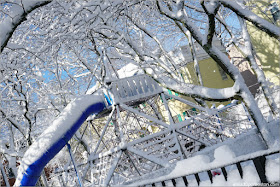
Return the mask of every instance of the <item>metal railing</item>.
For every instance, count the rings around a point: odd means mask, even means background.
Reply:
[[[247,162],[248,161],[252,161],[253,165],[256,170],[260,183],[261,184],[269,184],[277,186],[278,183],[273,183],[269,181],[268,180],[266,174],[266,169],[265,165],[268,157],[272,155],[274,155],[279,159],[280,155],[279,150],[275,151],[276,150],[273,151],[264,153],[256,154],[255,153],[255,157],[251,158],[251,155],[242,156],[240,159],[236,159],[236,162],[225,165],[210,168],[206,170],[197,171],[187,175],[183,175],[178,177],[170,178],[167,177],[163,180],[159,180],[155,179],[153,180],[149,180],[149,182],[143,182],[139,185],[136,186],[178,186],[176,185],[183,186],[181,185],[189,186],[190,182],[187,178],[192,178],[191,177],[195,179],[196,184],[192,183],[192,186],[195,185],[199,186],[202,182],[201,177],[202,173],[207,173],[208,180],[212,184],[216,173],[211,172],[214,171],[219,171],[221,172],[217,175],[222,175],[225,181],[228,181],[229,177],[229,172],[231,171],[227,171],[227,167],[230,166],[235,166],[237,169],[241,179],[245,178],[244,177],[244,169],[245,165],[243,163]],[[133,183],[128,184],[133,186]]]
[[[162,88],[160,87],[156,81],[155,81],[150,77],[146,75],[137,75],[139,76],[134,76],[126,78],[120,79],[114,82],[112,82],[111,86],[111,90],[115,98],[114,99],[116,103],[121,102],[125,103],[128,102],[138,100],[142,98],[146,98],[148,97],[159,93],[162,92]]]

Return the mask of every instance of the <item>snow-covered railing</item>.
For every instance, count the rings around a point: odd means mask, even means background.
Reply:
[[[226,140],[230,138],[234,138],[241,134],[245,133],[255,127],[254,123],[251,119],[249,114],[243,106],[242,104],[238,104],[237,102],[234,102],[229,105],[217,108],[207,109],[210,111],[202,111],[196,108],[190,109],[185,111],[185,114],[175,113],[172,117],[175,123],[175,129],[181,133],[186,133],[189,135],[191,134],[195,139],[204,140],[204,145],[213,145]],[[197,145],[196,141],[189,140],[186,144],[182,142],[183,145],[187,145],[187,150],[185,150],[185,146],[182,146],[185,153],[188,158],[190,156],[198,150],[194,148]],[[178,115],[182,118],[178,119]]]
[[[135,76],[121,79],[111,82],[111,90],[114,96],[114,99],[115,103],[120,103],[118,102],[126,103],[131,101],[135,101],[152,96],[161,92],[162,92],[162,88],[160,87],[156,81],[155,81],[150,77],[146,75],[137,75],[139,76]]]
[[[166,92],[152,79],[145,75],[141,75],[117,80],[111,82],[110,96],[106,99],[107,101],[113,96],[114,104],[118,104],[111,111],[102,117],[109,115],[104,122],[104,129],[99,131],[99,140],[92,144],[96,147],[86,163],[77,163],[77,169],[83,174],[82,179],[84,184],[91,185],[111,186],[124,184],[130,180],[138,178],[139,176],[158,171],[163,167],[167,168],[167,164],[171,164],[194,156],[197,152],[205,150],[213,145],[223,142],[228,139],[233,138],[254,128],[254,123],[250,119],[243,105],[234,102],[226,106],[216,108],[204,108],[192,102],[172,94],[172,100],[166,100],[170,95]],[[55,174],[58,179],[66,173],[70,179],[64,184],[75,183],[75,169],[72,165],[56,171]],[[170,110],[168,104],[172,105],[174,100],[188,106],[187,110],[179,115],[180,111]],[[198,173],[192,176],[201,176]],[[168,116],[162,114],[164,111]],[[173,120],[176,116],[178,120]],[[124,141],[120,143],[120,138]]]
[[[277,185],[275,178],[270,176],[277,172],[277,167],[272,167],[276,160],[278,160],[280,155],[279,150],[273,149],[275,150],[268,150],[260,151],[255,153],[242,156],[236,158],[232,161],[227,164],[220,164],[218,163],[212,166],[198,166],[197,168],[193,168],[193,172],[187,174],[177,175],[171,170],[175,174],[160,175],[158,174],[170,173],[170,168],[164,168],[153,173],[149,173],[149,176],[144,175],[135,180],[127,182],[122,185],[135,186],[201,186],[212,186],[210,185],[219,186],[227,186],[236,185],[248,182],[251,182],[245,185],[257,186],[261,184],[273,184]]]

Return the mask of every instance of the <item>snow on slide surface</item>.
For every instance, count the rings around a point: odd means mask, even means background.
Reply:
[[[62,149],[75,133],[90,114],[97,114],[102,111],[106,108],[104,97],[102,92],[96,94],[92,95],[86,95],[77,98],[69,104],[67,106],[56,120],[53,121],[52,125],[45,130],[29,148],[24,155],[18,171],[18,175],[16,181],[15,186],[34,186],[40,176],[41,172],[47,163]]]

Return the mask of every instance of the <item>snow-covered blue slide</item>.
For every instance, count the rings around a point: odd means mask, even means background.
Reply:
[[[111,105],[110,99],[106,95],[104,96],[103,92],[98,92],[92,95],[87,95],[77,98],[73,101],[65,108],[57,119],[53,121],[52,125],[45,130],[29,148],[24,155],[18,171],[18,175],[16,181],[15,186],[34,186],[38,180],[43,169],[48,162],[63,148],[79,128],[89,115],[93,114],[97,114],[103,111],[109,105]]]

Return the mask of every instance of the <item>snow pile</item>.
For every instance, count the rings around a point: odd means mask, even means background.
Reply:
[[[280,164],[279,155],[278,158],[272,159],[268,159],[266,162],[266,176],[268,180],[268,181],[272,183],[277,182],[279,183],[280,181]]]
[[[156,179],[156,181],[166,181],[167,178],[172,178],[181,177],[179,176],[190,174],[197,170],[204,170],[208,168],[208,164],[210,163],[210,160],[208,156],[204,155],[198,155],[194,157],[193,157],[183,160],[177,162],[175,166],[173,165],[169,166],[171,167],[164,168],[161,170],[156,171],[144,177],[144,181],[141,177],[132,183],[128,184],[128,186],[140,186],[147,183],[150,183]],[[166,186],[169,183],[171,183],[171,181],[167,181],[167,182]],[[168,174],[166,176],[166,173],[170,173]]]
[[[231,161],[235,158],[235,153],[228,147],[230,146],[224,145],[219,147],[214,151],[214,156],[215,160],[211,163],[214,164],[218,164],[218,163],[220,164],[227,163]]]
[[[117,71],[117,72],[119,76],[119,78],[124,78],[129,77],[140,74],[143,74],[143,71],[137,66],[134,64],[130,63],[126,65]]]
[[[169,174],[166,176],[169,178],[175,178],[183,175],[187,175],[191,174],[212,168],[213,168],[218,165],[222,165],[230,163],[235,159],[235,155],[233,151],[226,145],[225,145],[218,147],[214,152],[214,159],[211,163],[209,157],[205,155],[199,155],[177,162],[175,169]]]
[[[215,159],[214,153],[217,148],[223,145],[227,145],[230,149],[235,155],[237,157],[244,155],[250,154],[256,152],[260,150],[265,150],[266,148],[263,142],[260,137],[257,133],[256,129],[251,129],[251,130],[243,134],[239,135],[235,138],[233,139],[229,139],[221,143],[207,147],[204,149],[194,154],[195,155],[201,155],[199,154],[207,155],[209,156],[211,161]]]
[[[174,178],[181,175],[183,173],[189,173],[187,174],[193,173],[194,169],[192,168],[195,168],[195,170],[203,170],[207,168],[208,168],[208,164],[210,163],[210,160],[208,156],[204,155],[197,155],[199,156],[192,157],[188,159],[187,159],[177,162],[175,169],[167,176],[173,178]]]

